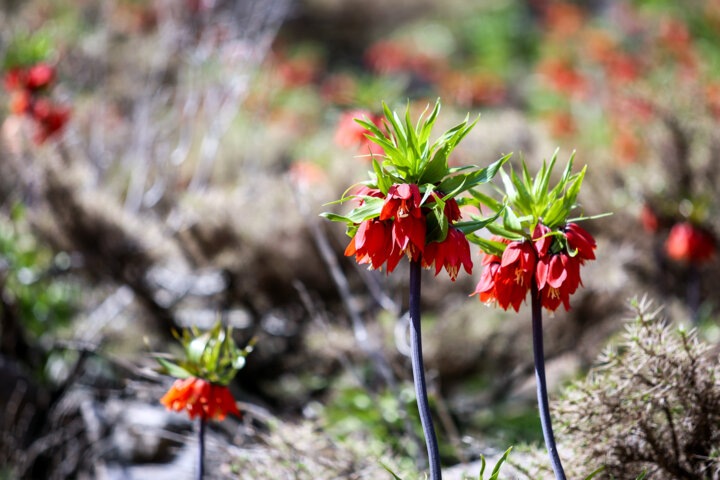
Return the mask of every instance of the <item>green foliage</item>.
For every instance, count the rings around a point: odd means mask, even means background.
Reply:
[[[78,293],[72,285],[57,278],[56,275],[64,273],[70,267],[70,260],[67,254],[63,253],[56,255],[49,249],[41,245],[34,236],[24,230],[22,226],[23,214],[22,206],[16,204],[12,213],[12,222],[0,222],[0,286],[6,299],[6,304],[14,306],[26,331],[36,338],[57,334],[57,330],[69,324],[75,308],[74,304]]]
[[[369,437],[377,440],[390,447],[395,451],[405,455],[414,456],[415,446],[404,433],[404,415],[412,416],[412,425],[417,428],[420,424],[412,388],[408,387],[402,390],[398,398],[389,391],[381,392],[374,397],[362,388],[339,388],[324,410],[324,416],[328,432],[335,437],[341,440],[360,431],[365,431]],[[421,435],[421,430],[416,429],[416,434]]]
[[[368,119],[355,119],[358,123],[369,131],[368,138],[383,148],[384,155],[372,158],[373,170],[369,181],[363,182],[366,186],[379,189],[386,196],[392,184],[417,184],[422,197],[421,205],[432,209],[436,222],[429,230],[428,241],[442,241],[447,234],[448,222],[444,212],[445,203],[450,199],[477,186],[490,182],[511,155],[507,155],[485,168],[470,166],[450,169],[448,162],[449,155],[476,124],[477,119],[471,123],[467,117],[464,121],[448,130],[432,143],[430,136],[441,107],[439,100],[426,118],[429,107],[422,113],[414,125],[410,118],[409,105],[403,118],[383,103],[384,118],[382,129]],[[346,223],[348,236],[354,236],[357,223],[379,217],[385,199],[366,196],[344,196],[337,203],[352,199],[361,199],[363,203],[345,216],[326,211],[320,215],[327,219]],[[480,219],[456,225],[466,233],[478,230],[495,219]]]
[[[505,195],[504,203],[500,203],[479,192],[472,191],[473,199],[470,203],[475,202],[479,209],[481,204],[488,206],[495,211],[497,216],[503,215],[501,223],[487,225],[487,229],[494,234],[512,240],[530,239],[537,225],[541,223],[554,230],[570,221],[579,221],[604,216],[569,218],[571,212],[580,207],[577,199],[587,166],[578,173],[572,174],[572,169],[575,153],[572,154],[557,184],[550,189],[550,178],[557,159],[558,149],[548,163],[544,160],[534,179],[530,174],[523,159],[522,170],[519,174],[510,167],[510,175],[499,169]],[[504,251],[505,245],[499,242],[492,242],[474,235],[467,238],[478,245],[486,253],[498,256]],[[554,231],[548,235],[554,235],[558,241],[557,248],[564,247],[561,243],[565,241],[561,232]]]
[[[177,339],[182,343],[185,353],[185,357],[172,361],[160,356],[155,357],[165,373],[177,378],[187,378],[191,376],[204,379],[216,384],[227,385],[240,369],[244,367],[247,355],[252,352],[255,342],[254,338],[244,349],[239,349],[232,337],[232,327],[224,328],[219,320],[213,329],[202,333],[195,328],[183,330],[182,335],[173,332]]]
[[[32,34],[22,33],[15,36],[8,45],[2,64],[4,70],[15,67],[20,67],[32,65],[48,58],[52,50],[52,41],[50,37],[47,33],[41,31]]]

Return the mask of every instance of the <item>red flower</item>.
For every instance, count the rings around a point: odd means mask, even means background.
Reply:
[[[42,144],[49,138],[62,130],[69,118],[70,113],[68,109],[60,106],[54,105],[48,100],[43,98],[36,101],[32,106],[31,113],[37,123],[38,128],[34,137],[35,143]]]
[[[581,260],[578,255],[572,257],[563,252],[546,256],[539,259],[535,273],[542,306],[551,311],[555,310],[559,307],[560,303],[564,304],[566,311],[570,309],[569,300],[569,296],[575,292],[581,283],[579,268]]]
[[[10,69],[5,73],[4,80],[4,86],[7,91],[11,91],[19,89],[25,85],[25,81],[27,74],[26,70],[19,67],[14,68]]]
[[[640,221],[642,225],[646,232],[651,233],[656,233],[659,227],[659,220],[657,216],[651,207],[647,205],[643,205],[640,215]]]
[[[25,82],[26,89],[35,90],[40,89],[49,85],[53,80],[55,76],[55,71],[52,67],[45,63],[39,63],[29,68]]]
[[[544,236],[551,232],[549,228],[541,223],[539,223],[534,230],[532,237],[539,257],[544,257],[547,253],[551,245],[553,240],[553,236]]]
[[[379,146],[365,136],[371,132],[354,120],[356,119],[367,119],[371,122],[379,126],[381,125],[381,117],[376,116],[366,110],[353,110],[344,113],[341,115],[335,135],[335,141],[337,145],[346,148],[359,145],[361,154],[384,155],[384,150]]]
[[[371,264],[373,269],[378,269],[389,257],[392,250],[392,239],[391,228],[386,222],[375,219],[370,219],[361,223],[354,237],[352,238],[345,251],[346,256],[356,255],[357,264]]]
[[[10,100],[10,109],[12,113],[17,115],[21,115],[29,111],[30,107],[31,99],[30,95],[28,91],[23,89],[12,92]]]
[[[229,412],[240,417],[234,398],[227,387],[211,383],[205,380],[193,377],[176,380],[170,389],[160,401],[169,410],[179,411],[186,410],[191,420],[199,416],[204,419],[214,419],[223,420]]]
[[[688,222],[683,222],[674,225],[671,230],[665,245],[666,252],[674,260],[692,263],[703,263],[714,257],[716,249],[716,241],[712,234],[695,226]]]
[[[437,276],[444,266],[452,281],[456,280],[460,267],[463,266],[468,274],[472,274],[472,262],[470,256],[469,244],[465,236],[460,230],[450,227],[446,239],[442,242],[432,242],[427,245],[423,254],[423,267],[430,268],[434,262]]]
[[[595,256],[593,251],[596,247],[596,243],[593,237],[586,231],[584,229],[573,223],[569,223],[565,227],[564,233],[570,249],[577,250],[577,255],[581,261],[581,265],[584,260],[594,260]]]
[[[384,204],[380,214],[380,220],[387,220],[394,219],[392,223],[392,239],[394,244],[400,252],[407,253],[413,260],[417,260],[419,253],[423,252],[425,246],[426,226],[426,220],[420,208],[421,196],[418,186],[414,184],[398,184],[390,187]]]
[[[473,294],[477,293],[482,303],[495,303],[506,311],[511,306],[517,311],[525,299],[530,286],[536,260],[536,254],[532,245],[528,242],[510,242],[506,239],[499,237],[493,237],[492,241],[500,241],[508,244],[501,258],[491,255],[485,255],[482,264],[486,266]]]

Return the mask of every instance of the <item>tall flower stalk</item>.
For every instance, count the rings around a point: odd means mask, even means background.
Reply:
[[[359,124],[370,132],[366,137],[382,149],[382,154],[371,156],[373,170],[369,180],[363,182],[354,194],[345,195],[334,204],[354,199],[359,204],[346,215],[328,212],[321,215],[331,220],[345,223],[350,241],[344,253],[372,269],[385,268],[388,273],[393,271],[404,256],[410,260],[410,309],[413,376],[417,402],[428,451],[431,480],[441,480],[441,472],[437,440],[434,430],[427,393],[422,354],[420,306],[422,268],[434,268],[436,276],[444,268],[454,282],[462,268],[469,274],[472,270],[469,245],[465,234],[484,227],[499,217],[500,212],[488,219],[477,218],[467,222],[461,222],[459,195],[491,180],[510,156],[504,157],[484,169],[473,166],[449,168],[448,156],[475,124],[466,120],[446,132],[433,142],[429,140],[432,128],[440,109],[439,101],[426,119],[422,113],[416,124],[411,123],[408,108],[403,119],[384,104],[384,117],[381,124],[367,119],[355,119]]]
[[[421,315],[420,311],[421,289],[421,264],[418,260],[410,263],[410,288],[409,297],[411,357],[414,384],[421,423],[426,442],[431,478],[436,479],[441,478],[438,442],[436,437],[429,405],[424,370],[421,335]]]
[[[559,456],[553,432],[548,402],[542,328],[542,307],[554,312],[561,305],[570,310],[570,297],[582,284],[580,271],[585,262],[594,260],[596,244],[592,236],[576,223],[590,217],[569,218],[571,212],[578,208],[576,201],[585,173],[585,167],[580,173],[572,174],[573,155],[567,165],[559,182],[553,189],[549,189],[549,179],[557,158],[557,151],[549,164],[544,163],[535,178],[531,178],[524,162],[520,176],[511,169],[510,176],[500,170],[506,196],[504,204],[475,191],[474,197],[503,215],[501,223],[488,225],[487,229],[495,235],[489,240],[470,234],[469,239],[478,244],[485,253],[482,263],[485,267],[474,293],[486,304],[496,305],[506,310],[512,308],[518,311],[530,292],[531,302],[534,362],[536,376],[539,413],[544,439],[556,479],[565,480],[565,474]]]
[[[239,349],[232,338],[232,328],[224,329],[219,321],[211,331],[201,332],[194,328],[190,331],[184,330],[182,336],[175,334],[184,347],[185,357],[171,360],[162,355],[156,358],[164,372],[176,378],[170,389],[159,401],[169,409],[178,412],[185,411],[191,419],[198,418],[198,458],[197,479],[202,480],[204,475],[205,433],[208,420],[224,420],[229,413],[241,417],[234,399],[227,386],[239,370],[244,367],[247,355],[254,349],[254,339],[244,349]]]

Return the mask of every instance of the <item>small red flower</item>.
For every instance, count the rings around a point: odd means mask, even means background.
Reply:
[[[387,220],[394,219],[392,223],[392,240],[401,252],[407,253],[413,260],[417,260],[419,253],[423,252],[425,246],[426,228],[426,220],[420,208],[421,196],[418,186],[414,184],[398,184],[390,187],[384,204],[380,214],[380,220]]]
[[[386,222],[375,219],[372,219],[361,222],[354,237],[352,238],[345,251],[345,256],[350,256],[355,255],[358,264],[371,264],[373,269],[378,269],[389,257],[392,250],[392,237],[391,228]]]
[[[45,63],[39,63],[29,68],[25,82],[25,87],[31,90],[37,90],[47,86],[54,80],[55,72],[54,68]]]
[[[594,260],[595,256],[593,251],[596,247],[596,243],[593,237],[585,230],[574,223],[570,223],[565,226],[564,234],[571,250],[577,250],[577,255],[581,261],[581,265],[584,260]]]
[[[29,111],[31,102],[31,97],[28,91],[23,89],[11,92],[10,105],[10,111],[14,114],[21,115]]]
[[[539,257],[544,257],[547,253],[551,245],[553,240],[553,236],[544,236],[551,232],[549,228],[541,223],[538,223],[533,232],[532,238],[535,244],[535,247]]]
[[[542,306],[551,311],[556,310],[562,302],[565,307],[566,311],[570,309],[569,300],[570,295],[576,291],[581,282],[579,268],[581,260],[577,256],[571,257],[567,254],[565,252],[549,255],[539,259],[535,273]]]
[[[346,148],[358,145],[360,147],[360,154],[384,155],[384,151],[380,146],[365,136],[371,132],[355,121],[355,119],[367,119],[371,122],[379,126],[381,125],[381,117],[377,116],[366,110],[353,110],[344,113],[341,115],[335,135],[335,141],[338,146]]]
[[[18,67],[9,69],[4,76],[4,87],[8,92],[22,88],[25,84],[27,73],[25,69]]]
[[[674,260],[698,264],[706,262],[714,257],[716,250],[716,242],[714,236],[707,231],[697,227],[688,222],[684,222],[673,225],[665,245],[666,252]]]
[[[37,130],[34,137],[34,141],[38,144],[42,144],[48,139],[63,129],[69,118],[70,113],[68,108],[52,104],[48,99],[40,98],[33,104],[30,112],[37,123]]]
[[[491,255],[485,255],[482,262],[485,267],[480,280],[473,294],[478,294],[481,301],[486,304],[495,303],[502,309],[506,310],[512,306],[517,312],[527,295],[534,270],[536,256],[533,246],[528,242],[511,242],[506,239],[495,236],[491,240],[508,243],[502,258]]]
[[[436,277],[444,266],[452,281],[456,280],[460,267],[463,266],[468,274],[472,274],[472,261],[470,255],[470,251],[469,244],[465,236],[460,230],[450,227],[446,239],[441,242],[432,242],[427,245],[423,254],[423,267],[430,268],[435,262]]]
[[[659,220],[657,216],[651,207],[647,205],[643,205],[640,214],[640,221],[645,231],[649,233],[657,233],[659,226]]]
[[[223,420],[229,412],[240,417],[234,398],[226,386],[218,385],[199,378],[191,377],[176,380],[170,389],[160,401],[167,409],[179,412],[185,410],[191,419],[199,416],[204,419],[214,419]]]

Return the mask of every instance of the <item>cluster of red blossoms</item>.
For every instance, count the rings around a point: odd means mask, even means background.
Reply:
[[[451,226],[445,239],[441,242],[426,243],[427,224],[426,219],[430,209],[421,207],[421,194],[418,186],[414,184],[398,184],[390,187],[387,194],[379,217],[361,222],[355,235],[351,240],[345,251],[346,256],[355,255],[358,264],[368,264],[374,269],[378,269],[387,261],[387,273],[392,272],[405,254],[413,261],[421,260],[424,268],[431,268],[434,263],[437,276],[444,266],[453,281],[457,278],[460,267],[464,267],[467,273],[471,274],[472,266],[468,241],[462,232]],[[457,202],[452,198],[445,202],[444,213],[450,224],[460,219],[461,215]],[[384,198],[380,190],[364,187],[358,194],[362,195]],[[441,194],[435,194],[442,198]]]
[[[42,144],[50,137],[62,130],[69,117],[69,110],[65,107],[52,103],[47,97],[40,95],[50,87],[55,78],[55,69],[46,63],[39,63],[29,67],[15,67],[6,72],[4,79],[4,87],[10,94],[10,109],[13,114],[20,115],[27,114],[36,122],[37,128],[34,138],[36,143]]]
[[[236,405],[234,398],[226,386],[214,384],[205,380],[193,377],[176,380],[170,389],[160,401],[167,409],[179,412],[185,410],[191,419],[199,417],[205,420],[210,419],[223,420],[229,412],[237,416],[241,415]]]
[[[580,275],[580,267],[587,260],[594,260],[595,241],[591,235],[576,224],[569,222],[561,231],[568,248],[557,251],[553,248],[554,236],[547,235],[552,231],[540,223],[535,229],[532,236],[533,240],[513,241],[493,236],[493,240],[508,244],[501,257],[485,254],[482,263],[485,267],[480,280],[473,294],[478,294],[481,301],[485,303],[495,303],[505,310],[512,306],[518,312],[521,304],[525,299],[533,281],[536,282],[542,306],[551,311],[555,311],[562,303],[566,310],[570,309],[569,298],[582,283]]]

